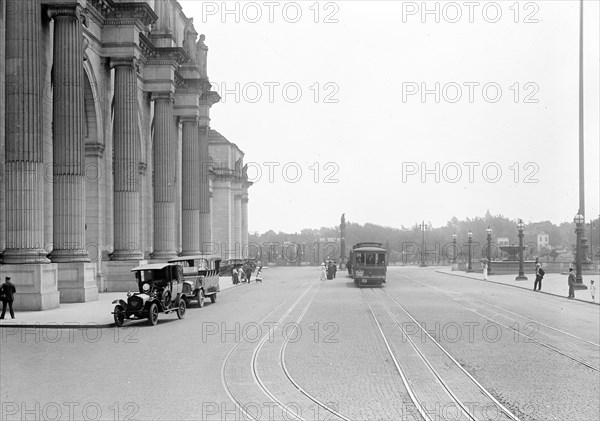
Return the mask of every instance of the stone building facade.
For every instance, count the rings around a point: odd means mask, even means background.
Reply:
[[[81,302],[97,299],[98,292],[132,289],[131,268],[146,260],[163,261],[174,256],[211,252],[237,258],[234,242],[239,241],[241,250],[247,238],[247,181],[242,170],[243,152],[220,135],[218,143],[210,126],[210,108],[221,99],[211,88],[207,72],[207,46],[177,0],[0,0],[0,228],[1,276],[11,276],[18,289],[16,306],[21,309],[50,309],[62,302]]]

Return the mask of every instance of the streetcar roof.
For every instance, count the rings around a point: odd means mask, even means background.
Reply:
[[[386,250],[382,248],[374,247],[363,247],[352,250],[355,252],[386,252]]]

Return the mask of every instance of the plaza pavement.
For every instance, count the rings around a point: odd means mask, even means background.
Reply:
[[[114,325],[113,315],[111,313],[114,307],[113,301],[119,299],[126,299],[126,292],[114,292],[110,293],[102,293],[98,294],[98,300],[85,303],[61,303],[59,308],[45,311],[20,311],[15,307],[15,319],[10,319],[8,308],[5,315],[5,319],[0,320],[0,327],[15,326],[22,328],[36,327],[39,328],[106,328]],[[230,277],[221,277],[219,284],[221,292],[233,287]],[[136,286],[132,283],[132,291],[134,291]]]
[[[509,274],[493,275],[488,276],[488,280],[484,281],[482,273],[458,271],[453,271],[449,269],[443,269],[435,271],[448,275],[480,280],[484,282],[498,283],[528,290],[533,294],[533,287],[536,275],[527,273],[525,275],[528,279],[525,281],[519,281],[515,280],[517,274]],[[546,273],[542,281],[541,293],[564,297],[567,301],[568,291],[567,275],[552,273]],[[575,290],[575,300],[598,304],[600,290],[598,285],[600,281],[600,275],[583,275],[583,283],[589,288],[584,290]],[[596,287],[596,291],[595,300],[593,301],[589,290],[590,280],[594,280]]]
[[[15,326],[22,328],[36,327],[41,328],[108,328],[114,325],[113,317],[111,313],[114,300],[126,298],[126,292],[117,292],[113,293],[101,293],[98,300],[85,303],[61,304],[59,308],[45,311],[21,311],[15,309],[15,320],[11,319],[8,310],[4,320],[0,320],[0,327]],[[448,268],[436,270],[437,273],[448,275],[480,280],[484,282],[491,282],[498,283],[528,290],[532,293],[535,276],[527,273],[528,281],[515,281],[515,275],[490,275],[487,281],[483,281],[482,274],[473,272],[452,271]],[[546,274],[543,280],[541,293],[563,297],[567,300],[568,291],[567,276],[560,274]],[[590,290],[575,290],[575,300],[592,303]],[[589,288],[590,280],[594,279],[597,286],[595,304],[599,304],[598,289],[600,275],[585,275],[582,280]],[[233,287],[230,277],[220,277],[220,288],[221,292]],[[245,284],[240,284],[240,289]]]

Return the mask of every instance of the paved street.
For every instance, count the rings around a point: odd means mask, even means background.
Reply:
[[[437,272],[434,268],[389,267],[386,287],[359,289],[340,271],[337,279],[320,282],[318,268],[272,268],[265,270],[265,283],[236,286],[220,293],[216,303],[207,302],[204,308],[189,307],[185,318],[161,314],[156,327],[144,323],[132,323],[123,328],[79,329],[1,328],[0,380],[1,420],[86,419],[129,420],[237,420],[250,419],[446,420],[594,420],[600,417],[600,305]],[[107,302],[107,314],[113,309]]]

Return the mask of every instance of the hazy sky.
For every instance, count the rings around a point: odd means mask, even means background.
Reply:
[[[423,2],[386,1],[216,2],[180,1],[209,47],[208,68],[210,78],[223,100],[212,108],[210,125],[244,150],[249,176],[256,183],[250,190],[249,231],[290,231],[336,225],[343,212],[349,221],[398,227],[409,226],[423,219],[438,227],[454,216],[460,219],[492,213],[532,221],[549,220],[556,223],[572,219],[578,208],[578,79],[579,1],[425,2],[430,14],[424,14]],[[597,217],[599,210],[599,27],[600,13],[597,1],[585,1],[585,71],[586,217]]]

